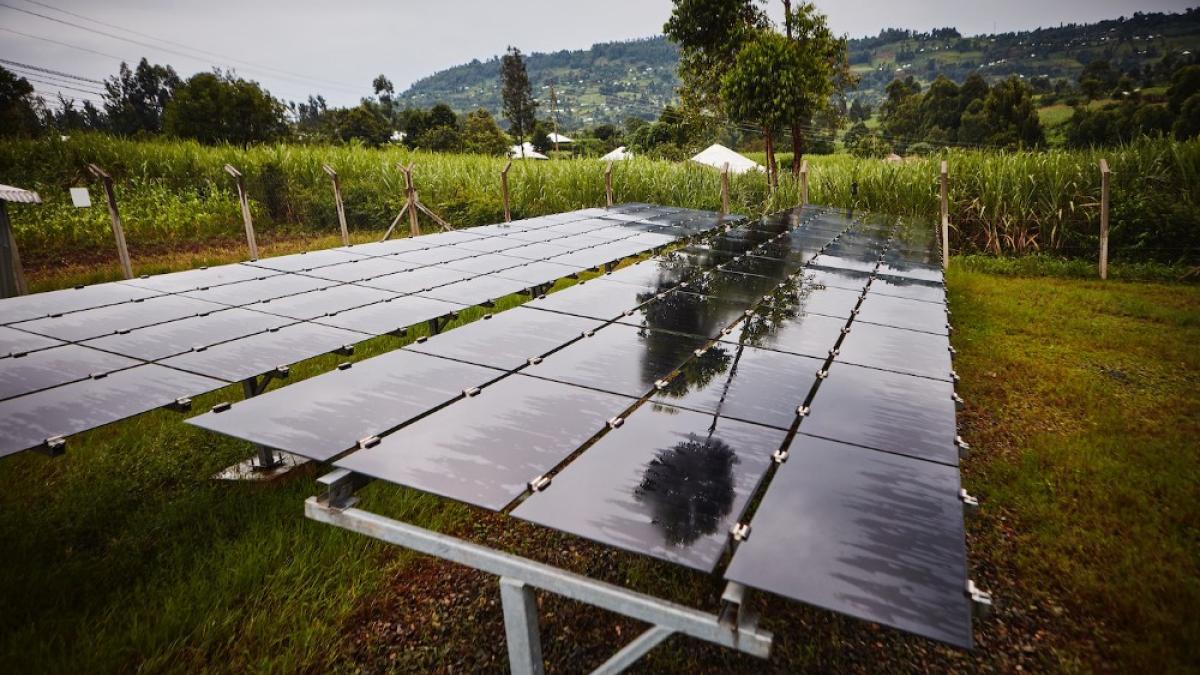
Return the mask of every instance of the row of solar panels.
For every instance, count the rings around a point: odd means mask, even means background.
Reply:
[[[66,436],[266,373],[277,368],[440,317],[514,293],[547,286],[558,279],[708,231],[721,223],[716,213],[634,204],[608,210],[592,209],[470,229],[259,260],[8,299],[0,302],[0,456],[39,446],[56,446]]]
[[[942,278],[932,235],[911,224],[804,207],[562,291],[381,357],[189,421],[202,427],[322,461],[371,477],[424,490],[701,570],[712,571],[728,549],[731,530],[776,462],[784,458],[726,572],[727,579],[962,646],[971,645],[961,504],[959,500],[953,383]]]

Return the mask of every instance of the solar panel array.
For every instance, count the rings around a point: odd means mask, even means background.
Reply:
[[[724,577],[745,585],[965,647],[972,644],[945,291],[932,229],[895,218],[806,207],[779,214],[577,285],[403,349],[189,421],[195,425],[335,464],[339,468],[451,498],[696,569],[713,572],[735,543]],[[761,495],[739,544],[729,536]]]
[[[272,371],[277,368],[347,346],[519,292],[537,290],[560,279],[708,231],[724,222],[712,212],[631,203],[609,209],[589,209],[495,225],[258,260],[0,300],[0,457],[36,447],[58,447],[61,438]]]

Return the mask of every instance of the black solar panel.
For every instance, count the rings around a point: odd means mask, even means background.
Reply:
[[[72,344],[64,345],[38,351],[19,357],[0,360],[0,400],[28,394],[32,392],[95,376],[102,376],[117,370],[139,365],[140,361]]]
[[[314,269],[324,266],[345,262],[362,257],[359,253],[350,249],[327,249],[269,258],[264,258],[246,263],[252,266],[285,272],[296,272]]]
[[[299,320],[311,320],[396,297],[392,293],[363,286],[345,284],[294,295],[251,305],[249,309]]]
[[[522,281],[504,278],[494,275],[487,275],[438,287],[421,293],[422,296],[465,305],[485,304],[512,294],[520,293],[527,290],[532,284]]]
[[[928,282],[880,275],[875,278],[871,285],[871,293],[875,294],[902,297],[929,302],[945,303],[947,297],[944,285],[940,283]]]
[[[854,322],[852,329],[839,349],[838,361],[949,381],[952,369],[949,340],[947,336],[871,324],[863,322]]]
[[[352,453],[335,463],[341,468],[498,511],[525,491],[528,483],[557,465],[603,428],[608,420],[623,413],[634,400],[623,397],[515,374],[483,389],[478,395],[461,400],[383,438],[379,445]]]
[[[122,284],[99,284],[95,285],[28,295],[0,300],[0,322],[5,325],[28,320],[118,304],[158,296],[157,292],[150,290]]]
[[[578,273],[584,269],[582,268],[545,261],[538,261],[503,270],[494,274],[495,277],[523,281],[530,285],[537,285],[549,283]]]
[[[813,266],[831,269],[854,270],[869,273],[873,272],[878,264],[878,256],[860,255],[861,256],[841,255],[824,253],[815,257],[811,262]]]
[[[425,342],[409,345],[411,350],[505,370],[513,370],[528,364],[531,358],[541,356],[577,338],[581,338],[584,332],[597,330],[604,324],[597,320],[526,309],[519,307],[476,321],[430,338]]]
[[[946,307],[940,304],[883,295],[868,292],[858,315],[858,320],[867,322],[920,331],[936,333],[944,335],[948,333]]]
[[[590,387],[628,396],[640,397],[655,389],[655,383],[679,367],[697,349],[705,345],[708,338],[637,328],[620,324],[611,324],[549,356],[541,363],[527,368],[527,374],[576,385]]]
[[[836,343],[847,323],[846,319],[805,313],[795,308],[790,308],[781,302],[771,306],[764,306],[740,325],[740,329],[725,339],[735,342],[739,341],[747,345],[824,359]]]
[[[643,407],[634,412],[619,428],[613,429],[557,474],[545,490],[532,495],[512,512],[515,516],[610,545],[705,571],[712,571],[728,545],[730,528],[735,524],[786,435],[782,432],[728,420],[714,420],[711,416],[665,406]]]
[[[825,269],[810,267],[804,271],[804,278],[815,285],[854,291],[860,293],[864,291],[871,277],[870,273],[848,270]]]
[[[835,362],[829,369],[829,375],[821,384],[812,402],[810,416],[804,419],[800,427],[802,433],[950,465],[958,465],[953,384],[947,382]]]
[[[400,294],[418,293],[436,287],[470,278],[476,275],[470,272],[452,270],[439,267],[429,267],[375,278],[358,284],[389,291]]]
[[[500,254],[485,254],[474,257],[448,262],[438,266],[448,269],[469,272],[479,275],[492,273],[525,264],[528,260]]]
[[[42,445],[46,439],[57,436],[66,436],[130,417],[172,403],[180,397],[192,396],[224,386],[224,382],[191,374],[152,364],[146,364],[111,374],[99,379],[88,379],[0,402],[0,456],[5,456]]]
[[[822,288],[807,284],[796,286],[789,286],[778,293],[779,302],[797,312],[815,313],[840,318],[849,318],[859,302],[861,294],[851,290],[829,287]]]
[[[970,605],[964,591],[966,560],[958,472],[954,468],[802,436],[792,442],[787,461],[779,468],[752,520],[749,538],[739,545],[725,574],[726,578],[771,593],[966,648],[972,645]]]
[[[540,242],[536,243],[526,243],[519,247],[507,250],[505,255],[531,261],[536,261],[545,260],[549,258],[571,252],[575,250],[565,246],[561,246],[554,242]]]
[[[361,333],[357,339],[363,339],[367,335],[381,335],[397,331],[428,320],[450,315],[464,308],[464,305],[418,296],[399,296],[392,299],[341,312],[314,320],[315,322]]]
[[[176,295],[163,295],[142,300],[134,301],[24,322],[14,326],[20,329],[67,341],[78,341],[196,315],[222,309],[221,305]]]
[[[822,360],[728,343],[718,343],[701,356],[692,361],[652,399],[657,402],[668,403],[698,411],[787,430],[796,419],[797,409],[807,398],[823,364]]]
[[[215,267],[194,269],[178,272],[143,277],[121,282],[120,283],[165,293],[177,293],[272,276],[280,272],[242,264],[230,264]]]
[[[360,281],[386,275],[411,270],[420,267],[418,263],[404,261],[394,256],[365,258],[322,267],[306,272],[304,275],[331,281],[348,283]]]
[[[688,289],[692,292],[716,296],[741,303],[748,306],[760,300],[777,289],[778,281],[775,279],[729,271],[716,271],[709,274]]]
[[[147,361],[154,361],[202,347],[268,330],[292,323],[291,319],[238,308],[229,308],[209,313],[205,315],[181,319],[121,333],[96,338],[82,343],[87,346]]]
[[[607,283],[597,279],[574,286],[527,303],[526,307],[604,320],[612,320],[634,310],[640,305],[653,300],[655,295],[652,289],[627,284]]]
[[[940,266],[897,263],[883,263],[879,269],[879,273],[897,277],[940,283],[944,278],[943,272]]]
[[[242,306],[334,286],[336,282],[302,275],[273,273],[273,275],[259,279],[184,292],[183,296],[230,306]]]
[[[358,441],[385,432],[461,395],[467,389],[480,386],[501,375],[500,371],[398,349],[347,368],[336,370],[282,388],[269,394],[234,403],[225,411],[205,414],[189,419],[188,423],[255,443],[320,461],[325,461],[353,447]]]
[[[280,366],[294,363],[338,349],[365,339],[361,334],[309,323],[297,323],[189,352],[162,360],[163,364],[231,382],[236,382],[265,373]]]
[[[41,349],[52,347],[63,343],[58,340],[16,329],[0,326],[0,359]]]
[[[619,323],[640,327],[672,331],[711,338],[715,338],[725,329],[746,316],[747,307],[745,303],[725,299],[717,296],[703,295],[678,290],[661,294],[650,302],[638,308],[627,316],[617,317]]]
[[[443,246],[436,248],[425,249],[409,252],[399,253],[391,257],[397,260],[416,266],[426,266],[474,258],[484,254],[477,251],[447,246]],[[485,241],[485,239],[477,239],[476,241]]]

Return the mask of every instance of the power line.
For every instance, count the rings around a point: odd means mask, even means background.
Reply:
[[[113,59],[117,61],[126,61],[124,57],[114,55],[84,47],[56,40],[42,36],[35,35],[0,26],[0,30],[25,37],[50,43],[65,47]]]
[[[57,87],[83,93],[95,95],[103,95],[96,91],[78,88],[72,86],[44,80],[37,79],[33,77],[26,76],[25,78],[31,82],[43,84],[49,86]]]
[[[224,55],[153,35],[141,32],[119,25],[106,22],[35,0],[25,0],[25,2],[52,10],[97,24],[186,49],[199,53],[265,70],[272,70],[281,74],[307,80],[327,86],[342,87],[358,92],[359,88],[345,83],[315,78],[259,63],[234,59]]]
[[[153,44],[118,35],[65,20],[11,5],[0,1],[0,7],[6,8],[57,23],[68,26],[113,39],[126,42],[146,48],[163,52],[206,63],[208,59],[174,49]],[[275,75],[280,79],[291,80],[299,84],[312,87],[313,84],[289,76]],[[345,88],[345,93],[357,93],[361,90]],[[235,62],[235,60],[224,57],[226,61]],[[340,85],[334,88],[341,88]]]
[[[0,63],[4,63],[14,67],[37,72],[44,73],[50,76],[65,78],[91,83],[103,85],[104,81],[92,79],[77,75],[38,66],[31,65],[2,58],[0,58]]]
[[[86,90],[91,93],[101,96],[106,96],[105,92],[86,87],[80,83],[67,79],[35,72],[21,72],[19,68],[15,73],[28,81],[31,78],[41,78],[44,80],[50,80],[55,86],[74,87],[79,87],[79,90]]]

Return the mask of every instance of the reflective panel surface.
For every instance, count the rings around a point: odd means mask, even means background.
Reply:
[[[537,285],[550,283],[577,273],[583,269],[546,261],[537,261],[504,270],[493,274],[496,278],[512,279],[525,282],[531,285]]]
[[[306,272],[304,275],[332,281],[348,283],[415,269],[419,267],[416,263],[406,262],[396,257],[382,257],[364,258],[352,261],[322,267]]]
[[[526,242],[521,247],[510,249],[504,253],[506,255],[532,261],[544,260],[556,256],[571,252],[573,249],[569,247],[559,245],[555,242],[548,242],[530,243]]]
[[[20,329],[67,341],[77,341],[182,318],[222,309],[221,305],[176,295],[162,295],[138,301],[134,301],[24,322],[14,326]]]
[[[751,522],[751,535],[738,546],[724,577],[767,592],[965,648],[972,647],[970,606],[964,592],[966,581],[965,542],[957,471],[953,468],[798,435],[791,445],[787,461],[777,470]]]
[[[611,324],[549,356],[542,363],[531,366],[523,372],[532,375],[567,383],[590,387],[639,398],[654,389],[656,382],[678,368],[697,349],[706,344],[707,338],[637,328],[620,324]]]
[[[198,316],[186,318],[146,327],[123,333],[109,335],[86,341],[84,345],[147,361],[154,361],[202,347],[242,337],[292,323],[291,319],[261,313],[239,308],[228,308]]]
[[[525,491],[528,482],[554,467],[605,427],[607,420],[622,413],[634,402],[627,398],[515,374],[485,388],[476,396],[465,398],[383,438],[382,442],[371,448],[354,452],[335,463],[338,467],[498,511]]]
[[[392,293],[363,286],[346,284],[254,304],[249,308],[256,311],[303,320],[311,320],[395,297]]]
[[[884,325],[946,335],[948,319],[944,305],[872,293],[868,291],[857,320]]]
[[[947,382],[877,370],[836,362],[830,367],[828,378],[821,383],[811,405],[811,414],[799,425],[802,433],[955,466],[958,462],[958,451],[955,445],[956,425],[953,385]]]
[[[418,296],[401,296],[393,299],[348,310],[326,317],[316,319],[315,323],[356,331],[368,335],[381,335],[397,331],[432,319],[450,315],[464,308],[464,305]]]
[[[336,282],[302,275],[274,273],[270,276],[242,282],[187,291],[182,296],[230,306],[241,306],[335,286]]]
[[[598,329],[604,324],[597,320],[532,310],[522,307],[517,307],[431,337],[425,342],[412,344],[405,348],[415,351],[464,361],[505,370],[511,370],[527,365],[530,358],[541,356],[581,336],[586,331]]]
[[[838,361],[949,381],[952,367],[948,336],[877,325],[856,321],[840,348]]]
[[[448,262],[439,266],[448,269],[470,272],[478,275],[489,274],[502,270],[526,264],[529,260],[501,254],[484,254],[474,257]]]
[[[173,403],[179,397],[196,395],[222,387],[225,382],[186,373],[152,364],[147,364],[110,374],[100,379],[88,379],[0,402],[0,457],[41,445],[47,438],[75,434]]]
[[[324,461],[353,447],[359,440],[382,433],[461,395],[464,389],[479,386],[501,375],[499,371],[402,350],[397,350],[272,391],[257,397],[237,402],[224,412],[204,414],[187,420],[193,425],[320,461]]]
[[[397,253],[392,257],[411,266],[425,266],[462,260],[480,256],[482,252],[444,245],[435,248],[431,248],[408,252]],[[482,241],[485,239],[474,239],[470,241]]]
[[[558,474],[544,491],[533,494],[512,512],[517,517],[638,553],[710,573],[724,552],[732,529],[784,438],[786,433],[666,406],[643,406],[630,415],[621,427],[609,431]]]
[[[296,272],[314,269],[327,265],[336,264],[363,256],[352,249],[341,248],[311,251],[302,253],[261,259],[245,263],[246,265],[287,272]]]
[[[946,294],[945,287],[940,283],[925,282],[917,280],[879,275],[871,284],[871,293],[875,294],[902,297],[929,302],[946,303]]]
[[[508,295],[522,292],[531,287],[529,283],[511,279],[507,279],[492,275],[487,275],[443,286],[422,292],[421,296],[467,305],[478,305],[502,298]]]
[[[121,283],[165,293],[174,293],[262,278],[278,274],[278,272],[248,265],[238,264],[229,264],[215,267],[196,269],[132,279],[120,282]]]
[[[822,360],[734,344],[718,343],[701,356],[688,362],[681,372],[653,397],[653,401],[680,406],[707,413],[787,430],[796,419],[797,409],[807,398],[822,366]]]
[[[59,340],[8,327],[0,326],[0,359],[9,357],[15,354],[21,354],[62,344]]]
[[[569,287],[527,303],[525,307],[605,320],[611,320],[620,316],[655,298],[654,292],[650,289],[626,284],[605,283],[595,279]]]
[[[779,303],[761,306],[754,316],[747,318],[741,325],[739,331],[723,339],[752,346],[819,358],[825,358],[841,336],[842,329],[846,326],[846,319],[805,313],[802,307]]]
[[[274,330],[260,333],[189,352],[162,360],[162,364],[233,382],[260,375],[283,365],[288,365],[362,341],[364,335],[312,323],[296,323]]]
[[[0,360],[0,399],[6,399],[97,375],[102,376],[113,371],[138,365],[139,361],[71,344],[67,344],[53,348],[41,350],[17,357]]]
[[[453,270],[436,267],[429,267],[375,278],[358,284],[402,294],[418,293],[432,288],[474,277],[474,273]]]
[[[151,290],[118,283],[109,283],[26,295],[12,298],[0,299],[0,324],[7,324],[59,314],[89,309],[153,297],[159,294]]]

